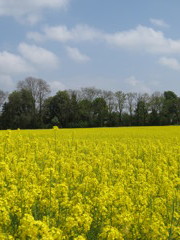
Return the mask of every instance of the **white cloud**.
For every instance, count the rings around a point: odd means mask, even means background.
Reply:
[[[134,29],[122,32],[117,32],[113,34],[107,34],[106,37],[106,41],[110,44],[117,46],[117,47],[143,51],[153,53],[180,53],[180,40],[174,40],[170,38],[166,38],[163,33],[164,32],[154,30],[153,28],[146,27],[141,25]]]
[[[15,74],[28,73],[34,72],[34,68],[29,64],[20,56],[4,51],[2,52],[0,52],[0,74],[7,75]]]
[[[130,91],[141,92],[145,93],[143,92],[150,93],[151,91],[151,90],[144,82],[137,80],[135,76],[132,76],[128,77],[126,80],[125,78],[125,83],[127,83],[130,87],[131,88]]]
[[[36,41],[47,40],[53,40],[62,42],[73,41],[77,42],[80,41],[102,41],[107,43],[113,46],[120,48],[135,50],[149,52],[147,53],[160,54],[160,53],[173,54],[180,53],[180,39],[174,40],[170,38],[165,38],[163,31],[157,31],[152,28],[140,25],[133,29],[112,33],[105,33],[100,30],[90,27],[86,25],[78,25],[71,29],[69,29],[63,25],[52,27],[47,27],[42,30],[42,33],[32,32],[28,34],[27,37]]]
[[[39,47],[35,45],[29,45],[25,43],[21,43],[18,48],[19,52],[21,53],[23,57],[31,62],[37,66],[38,64],[38,67],[48,69],[53,69],[58,67],[59,61],[57,56],[52,52],[48,50],[41,47]]]
[[[12,76],[6,75],[1,75],[0,73],[0,89],[4,91],[14,90],[13,89],[15,88],[15,84],[11,77]]]
[[[58,26],[56,27],[47,27],[44,29],[45,37],[45,38],[50,39],[56,40],[58,41],[65,42],[73,39],[73,35],[72,35],[71,31],[68,30],[66,26]]]
[[[72,41],[91,41],[100,39],[101,41],[104,37],[104,36],[102,32],[94,28],[90,27],[87,25],[77,25],[73,28],[72,29],[68,29],[67,26],[63,25],[58,25],[60,26],[56,26],[50,27],[46,26],[42,31],[42,33],[34,32],[29,32],[27,35],[28,38],[36,41],[49,40],[49,39],[52,40],[63,42]]]
[[[36,23],[39,19],[41,16],[42,11],[45,9],[51,8],[52,9],[58,9],[65,8],[68,4],[70,0],[0,0],[0,16],[11,16],[17,18],[24,18],[31,23]]]
[[[67,52],[69,57],[73,60],[77,62],[86,62],[90,60],[90,58],[86,55],[81,53],[77,48],[67,47],[66,48]]]
[[[136,87],[137,86],[139,82],[134,76],[131,76],[129,77],[125,80],[130,86]]]
[[[101,39],[105,36],[104,35],[102,31],[94,28],[87,25],[76,25],[76,27],[71,30],[71,34],[72,34],[74,40],[79,41],[91,41]]]
[[[15,84],[17,80],[29,76],[36,74],[42,73],[42,69],[43,67],[43,72],[47,73],[49,69],[56,67],[59,62],[59,61],[55,54],[43,48],[35,46],[36,45],[30,45],[23,43],[21,43],[18,48],[18,49],[21,54],[22,55],[15,54],[5,51],[0,52],[0,89],[4,90],[5,91],[10,91],[14,89],[16,84]],[[57,88],[63,88],[63,84],[61,84],[57,82],[53,82],[53,86],[57,91]]]
[[[161,19],[157,19],[151,18],[150,21],[153,25],[160,27],[165,27],[165,28],[170,26],[165,22],[165,21]]]
[[[41,42],[45,40],[43,34],[41,34],[37,32],[28,32],[26,37],[29,39],[34,40],[36,42]]]
[[[31,14],[27,16],[26,21],[28,23],[31,25],[33,25],[39,22],[42,18],[41,14]],[[22,18],[22,23],[24,23],[24,21]]]
[[[66,88],[66,86],[62,83],[58,81],[52,81],[50,82],[49,83],[50,87],[51,85],[52,94],[54,94],[58,91],[61,90],[65,90]]]
[[[166,66],[174,70],[178,70],[179,72],[180,68],[180,63],[177,59],[173,58],[163,57],[159,59],[159,63],[162,65]]]

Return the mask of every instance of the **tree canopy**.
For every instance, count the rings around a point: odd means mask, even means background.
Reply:
[[[94,87],[88,87],[77,90],[66,89],[68,90],[59,91],[54,95],[50,95],[50,86],[45,80],[29,77],[24,80],[18,82],[17,89],[12,92],[9,95],[0,89],[0,106],[1,110],[0,119],[0,129],[33,128],[50,128],[55,125],[66,128],[80,127],[89,127],[134,126],[167,125],[176,125],[180,123],[180,98],[172,91],[165,91],[164,93],[156,92],[151,94],[143,93],[143,94],[131,92],[124,93],[123,91],[119,90],[115,92],[98,89]]]

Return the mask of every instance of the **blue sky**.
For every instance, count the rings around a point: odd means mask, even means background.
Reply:
[[[89,87],[93,86],[98,88],[116,91],[121,90],[125,92],[146,92],[150,93],[157,91],[171,90],[180,95],[180,32],[179,27],[180,17],[179,13],[180,5],[180,1],[158,0],[145,1],[141,0],[134,1],[130,0],[50,0],[0,0],[0,89],[7,91],[11,91],[15,89],[18,81],[30,76],[41,78],[47,81],[51,86],[53,92],[65,89],[77,89],[83,87]]]

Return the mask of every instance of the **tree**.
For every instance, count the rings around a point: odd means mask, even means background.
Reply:
[[[97,98],[93,101],[92,105],[93,113],[93,118],[95,125],[95,126],[102,127],[104,126],[106,119],[107,121],[108,112],[108,108],[105,100],[103,99],[105,98],[100,97],[98,98]]]
[[[92,102],[95,98],[100,97],[102,91],[99,89],[94,88],[96,87],[88,87],[84,88],[81,88],[81,98],[84,99],[88,100]]]
[[[57,126],[62,127],[68,127],[68,125],[70,121],[70,99],[69,95],[67,91],[58,91],[55,96],[52,97],[46,100],[44,108],[45,109],[44,114],[45,124],[49,123],[48,125],[52,126],[55,120],[59,125]]]
[[[8,93],[4,92],[5,91],[0,90],[0,108],[1,108],[7,97]]]
[[[78,92],[76,91],[70,90],[72,91],[68,91],[68,93],[70,100],[69,117],[69,122],[68,127],[78,127],[78,125],[80,118],[80,113],[78,101]]]
[[[115,91],[115,97],[117,102],[117,106],[119,114],[119,121],[122,126],[122,113],[125,106],[126,96],[126,94],[121,91],[117,91],[116,93]]]
[[[110,114],[114,111],[112,110],[115,110],[115,96],[113,92],[112,91],[108,91],[104,90],[102,93],[102,96],[105,100],[107,104],[108,108],[109,115]]]
[[[148,117],[150,102],[150,98],[149,94],[146,93],[142,94],[139,93],[137,96],[137,103],[135,113],[135,120],[137,125],[139,125],[143,126],[148,125]]]
[[[164,100],[164,96],[159,92],[155,92],[150,96],[149,105],[149,125],[160,125],[161,116],[163,105]]]
[[[134,93],[130,92],[126,94],[126,104],[130,117],[130,125],[132,125],[132,119],[136,104],[137,104],[136,99],[137,101],[137,93]]]
[[[80,127],[92,127],[93,123],[92,124],[93,120],[93,116],[92,103],[91,101],[86,99],[82,99],[78,104],[79,108],[80,120]]]
[[[18,127],[23,128],[48,128],[56,125],[60,127],[88,127],[117,126],[148,125],[169,125],[180,124],[180,98],[172,91],[166,91],[162,94],[158,92],[154,92],[150,97],[147,93],[141,94],[131,92],[127,93],[120,91],[115,92],[98,89],[94,87],[81,88],[81,90],[72,90],[58,91],[54,96],[48,97],[50,91],[50,87],[44,80],[31,77],[29,77],[24,80],[18,82],[17,87],[18,90],[10,94],[6,103],[7,94],[0,90],[0,109],[2,110],[2,114],[0,114],[0,126],[4,128],[14,128]]]
[[[33,116],[34,110],[34,100],[31,94],[28,90],[24,89],[23,89],[19,91],[15,91],[10,94],[8,98],[8,102],[3,105],[2,115],[1,117],[2,125],[4,129],[11,128],[9,129],[24,128],[22,129],[29,128],[34,128],[34,120]]]
[[[39,115],[41,119],[42,113],[42,107],[45,100],[50,92],[50,88],[49,84],[45,81],[44,80],[32,77],[29,77],[24,80],[18,82],[17,86],[18,90],[25,89],[31,92],[32,96],[34,99],[35,107],[37,111],[39,114]]]
[[[176,104],[177,102],[177,124],[180,124],[180,97],[178,97],[177,100]]]
[[[178,112],[177,108],[178,104],[178,98],[176,94],[172,91],[165,91],[164,94],[164,99],[162,111],[162,123],[166,125],[173,124],[177,124],[178,122]]]

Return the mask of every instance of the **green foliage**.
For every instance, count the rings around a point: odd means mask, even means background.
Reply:
[[[68,128],[102,127],[107,126],[111,127],[122,126],[169,125],[176,125],[180,123],[180,99],[173,91],[165,91],[163,94],[156,92],[150,95],[146,94],[139,94],[131,92],[127,93],[120,91],[115,92],[98,89],[92,87],[79,90],[69,90],[59,91],[53,96],[48,97],[50,90],[50,86],[43,80],[30,77],[18,83],[18,90],[12,92],[9,96],[6,102],[7,94],[0,90],[0,104],[1,108],[0,123],[0,128],[3,129],[30,128],[51,128],[55,125],[59,127]]]
[[[8,128],[15,129],[19,127],[23,129],[33,127],[32,122],[33,124],[34,115],[35,111],[34,106],[34,100],[31,94],[28,90],[23,89],[19,91],[15,91],[10,94],[8,98],[8,102],[3,105],[3,108],[1,118],[2,125],[4,128]]]

